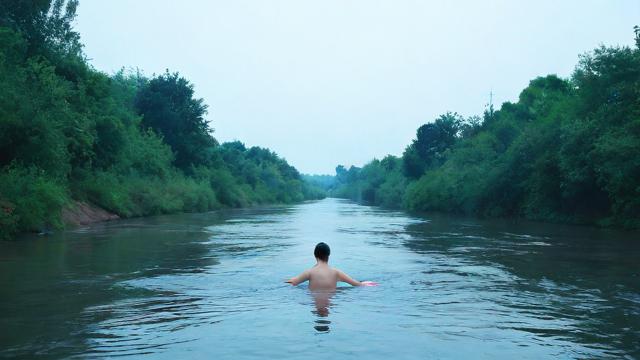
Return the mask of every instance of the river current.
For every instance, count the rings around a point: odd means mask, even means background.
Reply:
[[[267,359],[323,357],[329,359],[443,359],[640,358],[640,237],[638,233],[592,228],[507,220],[490,221],[433,214],[415,215],[354,204],[345,200],[327,199],[295,205],[152,217],[109,222],[43,237],[31,236],[12,242],[0,242],[0,357],[43,358],[66,358],[145,357],[163,359],[201,358]],[[331,245],[330,263],[357,279],[378,281],[378,287],[351,287],[343,283],[334,294],[312,294],[304,284],[294,288],[283,281],[314,265],[313,248],[321,240]]]

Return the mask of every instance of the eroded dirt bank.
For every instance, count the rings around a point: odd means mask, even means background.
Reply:
[[[84,202],[76,201],[62,211],[62,218],[65,224],[69,226],[80,226],[100,222],[119,219],[118,215],[109,212],[94,205]]]

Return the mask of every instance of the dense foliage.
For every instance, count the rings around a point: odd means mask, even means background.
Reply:
[[[406,149],[401,158],[389,156],[381,161],[374,160],[361,168],[352,167],[348,170],[341,166],[336,169],[336,185],[332,191],[333,195],[371,203],[420,211],[434,210],[492,216],[524,217],[541,220],[632,227],[640,227],[640,31],[636,28],[636,47],[602,47],[582,56],[571,78],[563,79],[553,75],[534,79],[521,93],[516,103],[506,102],[496,111],[490,107],[482,117],[463,118],[456,114],[448,113],[418,129],[416,138]]]
[[[321,191],[307,185],[295,168],[269,150],[256,147],[248,148],[238,142],[218,145],[205,118],[207,108],[202,99],[195,99],[193,85],[176,73],[167,73],[148,79],[141,75],[120,73],[110,76],[92,69],[83,56],[78,34],[71,27],[78,1],[53,0],[3,0],[0,4],[0,140],[0,238],[8,238],[17,232],[38,230],[62,226],[61,210],[76,200],[87,201],[124,217],[184,211],[203,211],[224,206],[246,206],[254,204],[298,201],[321,196]]]

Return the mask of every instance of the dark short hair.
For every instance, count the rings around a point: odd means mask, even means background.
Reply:
[[[314,255],[316,258],[325,262],[328,262],[328,260],[330,253],[330,248],[326,243],[322,242],[321,242],[316,245],[314,252]]]

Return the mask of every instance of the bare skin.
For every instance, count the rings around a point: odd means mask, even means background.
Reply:
[[[360,286],[367,285],[368,282],[361,282],[353,279],[342,271],[330,267],[327,262],[321,260],[316,258],[317,264],[313,267],[305,271],[301,274],[286,281],[294,286],[309,280],[309,289],[316,291],[316,290],[327,291],[335,290],[338,281],[344,282],[354,286]]]

